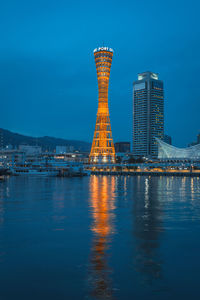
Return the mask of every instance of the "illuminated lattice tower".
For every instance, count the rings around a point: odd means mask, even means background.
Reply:
[[[115,163],[115,151],[113,141],[110,121],[108,105],[108,88],[110,72],[113,54],[113,49],[106,47],[101,47],[94,50],[94,54],[97,72],[98,86],[98,107],[96,123],[95,129],[92,146],[89,159],[91,163]]]

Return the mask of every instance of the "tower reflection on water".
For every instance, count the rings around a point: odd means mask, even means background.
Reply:
[[[114,196],[115,186],[115,178],[103,176],[104,177],[91,176],[90,181],[90,191],[91,211],[93,220],[91,225],[91,229],[93,233],[93,237],[91,251],[90,261],[91,269],[90,267],[89,283],[91,290],[91,296],[97,299],[112,299],[112,279],[111,281],[112,270],[108,264],[108,250],[110,246],[113,234],[115,233],[114,222],[115,216],[114,212],[115,208],[115,200]]]

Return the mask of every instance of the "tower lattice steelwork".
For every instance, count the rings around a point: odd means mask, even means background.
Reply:
[[[96,123],[95,129],[92,146],[90,154],[90,159],[89,159],[91,163],[115,163],[115,151],[113,141],[109,115],[108,102],[108,88],[110,72],[113,54],[113,49],[106,47],[101,47],[94,50],[94,54],[97,72],[98,86],[98,107]]]

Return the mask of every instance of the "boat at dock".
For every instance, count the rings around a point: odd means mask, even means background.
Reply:
[[[62,177],[80,177],[88,175],[91,173],[84,169],[83,165],[64,163],[57,163],[54,161],[50,161],[46,162],[37,162],[25,164],[15,164],[9,167],[9,173],[10,175],[19,176],[30,176],[28,175],[35,176],[47,176],[53,177],[51,176],[57,177],[55,176]]]
[[[40,168],[28,167],[24,167],[16,166],[12,168],[10,168],[10,174],[13,175],[17,176],[21,175],[26,176],[26,175],[39,176],[58,176],[59,172],[58,170],[50,168],[46,168],[38,167]]]

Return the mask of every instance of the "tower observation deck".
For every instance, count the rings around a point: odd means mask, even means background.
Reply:
[[[109,115],[108,102],[108,90],[109,80],[113,54],[113,49],[106,47],[95,48],[94,53],[95,61],[97,73],[98,85],[98,107],[96,123],[94,135],[89,160],[92,163],[115,163],[115,151],[113,141]]]

